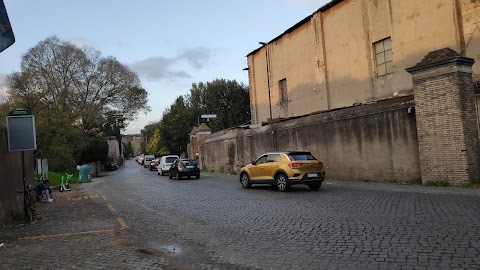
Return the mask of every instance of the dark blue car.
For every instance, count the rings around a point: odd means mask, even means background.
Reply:
[[[197,160],[189,159],[176,159],[172,165],[169,170],[169,177],[171,180],[174,176],[176,179],[180,179],[185,176],[186,177],[190,178],[191,176],[195,176],[197,180],[198,179],[200,178],[200,170],[196,161]]]

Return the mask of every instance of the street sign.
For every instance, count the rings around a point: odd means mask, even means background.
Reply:
[[[36,141],[35,118],[30,111],[23,109],[16,109],[11,111],[6,118],[7,126],[8,148],[9,151],[17,151],[36,150],[37,146]]]
[[[217,117],[216,114],[204,114],[200,116],[202,117],[200,118],[206,118],[207,119],[212,118],[216,118]]]

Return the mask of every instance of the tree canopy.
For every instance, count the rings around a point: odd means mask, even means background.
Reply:
[[[247,86],[234,80],[217,79],[210,82],[205,82],[193,83],[189,94],[177,97],[173,104],[163,112],[163,116],[158,125],[160,129],[161,145],[167,149],[170,154],[176,154],[187,150],[186,147],[189,141],[189,134],[193,127],[206,120],[201,118],[201,114],[216,114],[218,118],[210,119],[207,124],[213,132],[244,124],[250,122],[250,106],[249,91]]]
[[[38,137],[37,135],[38,153],[52,155],[59,153],[49,153],[54,146],[50,136],[63,136],[62,149],[70,148],[72,153],[76,153],[77,162],[81,156],[80,152],[85,149],[88,139],[98,134],[119,135],[121,130],[125,129],[128,123],[134,120],[138,112],[150,110],[147,104],[148,92],[142,88],[138,75],[112,57],[102,57],[99,52],[91,48],[80,48],[71,43],[53,36],[45,39],[29,50],[23,55],[21,63],[21,71],[10,74],[7,78],[7,85],[9,97],[9,103],[17,107],[23,107],[33,112],[37,120]],[[55,142],[57,148],[59,142]]]

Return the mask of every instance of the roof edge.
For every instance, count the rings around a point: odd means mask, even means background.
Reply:
[[[310,15],[298,22],[296,24],[289,28],[281,34],[276,37],[268,42],[267,41],[267,45],[279,39],[285,35],[292,32],[301,26],[310,21],[313,16],[317,13],[322,12],[324,12],[338,4],[344,1],[345,0],[332,0],[321,7]],[[258,48],[247,54],[246,57],[247,57],[256,53],[262,48],[265,46],[262,46]]]

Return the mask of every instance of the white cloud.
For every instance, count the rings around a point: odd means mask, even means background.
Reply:
[[[191,78],[191,75],[185,70],[175,68],[175,66],[181,65],[183,61],[195,69],[200,69],[206,66],[212,56],[212,53],[210,49],[202,47],[197,47],[185,50],[175,57],[169,58],[161,56],[150,57],[145,59],[128,64],[128,66],[142,77],[146,78],[147,80],[151,80],[174,79]]]
[[[198,47],[196,48],[192,48],[185,51],[178,56],[177,59],[183,59],[185,60],[196,69],[200,69],[205,66],[208,62],[212,55],[211,50],[208,49],[203,47]]]

